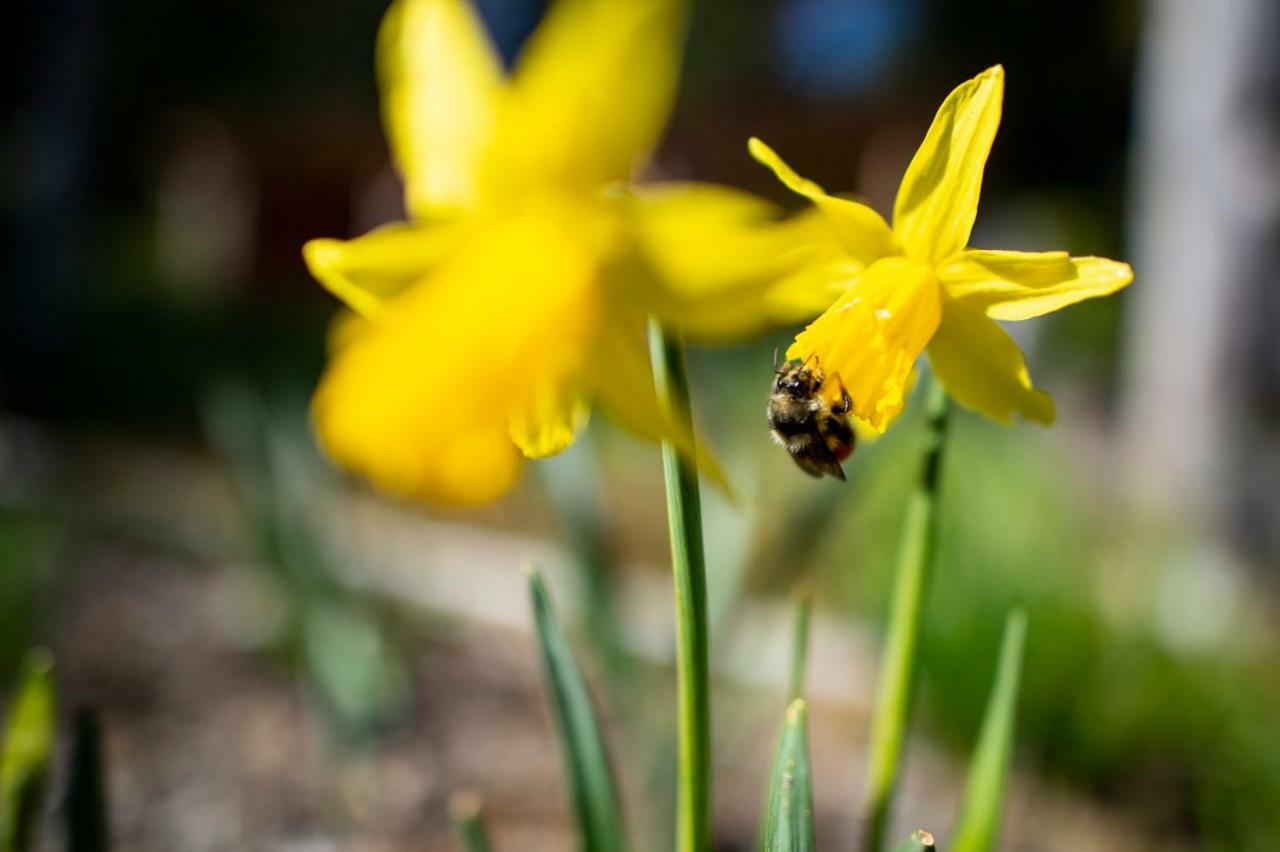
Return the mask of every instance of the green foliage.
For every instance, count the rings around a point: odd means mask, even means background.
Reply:
[[[814,852],[815,842],[811,767],[808,752],[807,707],[803,699],[797,698],[791,702],[786,712],[785,722],[776,751],[770,780],[764,848],[767,852]]]
[[[1007,772],[1014,741],[1018,689],[1026,632],[1026,615],[1016,610],[1006,620],[995,680],[984,719],[979,740],[970,765],[962,810],[952,841],[952,848],[958,852],[988,852],[994,848],[999,829]]]
[[[626,847],[621,815],[608,756],[589,691],[564,633],[556,619],[545,587],[537,572],[530,570],[529,575],[530,594],[548,695],[560,740],[583,852],[618,852]]]
[[[1116,525],[1106,506],[1083,501],[1055,472],[1070,461],[1048,434],[1016,436],[969,417],[960,420],[948,485],[948,513],[944,521],[935,594],[949,605],[936,608],[924,629],[924,707],[934,732],[956,747],[963,747],[979,724],[986,697],[972,673],[973,660],[997,640],[1000,622],[1011,606],[1023,606],[1035,627],[1027,641],[1019,714],[1021,752],[1043,772],[1157,818],[1191,826],[1209,848],[1261,849],[1257,838],[1280,831],[1280,746],[1272,734],[1280,708],[1280,683],[1272,674],[1280,665],[1280,643],[1266,633],[1247,639],[1247,618],[1227,624],[1219,639],[1183,646],[1171,641],[1161,614],[1161,592],[1180,581],[1168,568],[1191,561],[1196,570],[1217,576],[1219,565],[1196,565],[1187,533]],[[1228,612],[1206,602],[1200,613],[1207,617]]]
[[[15,697],[11,704],[0,750],[0,852],[23,852],[35,848],[35,838],[45,784],[53,751],[56,728],[56,711],[51,656],[45,650],[35,650],[28,655]]]
[[[1063,471],[1080,470],[1079,447],[1063,430],[1008,429],[958,409],[951,423],[936,562],[927,616],[921,625],[919,719],[929,733],[958,754],[970,749],[987,704],[987,682],[973,676],[975,661],[989,658],[1009,609],[1020,606],[1035,626],[1027,640],[1019,703],[1019,747],[1029,767],[1154,820],[1174,819],[1215,848],[1259,849],[1258,837],[1280,831],[1280,741],[1272,735],[1280,710],[1280,643],[1273,631],[1258,629],[1265,605],[1255,599],[1244,612],[1207,605],[1200,612],[1207,619],[1226,614],[1216,639],[1184,645],[1171,641],[1161,599],[1183,565],[1215,579],[1225,572],[1199,558],[1193,531],[1140,527],[1108,500],[1091,497],[1095,484]],[[795,571],[811,569],[825,606],[843,607],[867,619],[884,619],[882,602],[894,586],[895,530],[914,489],[902,472],[914,464],[925,420],[919,391],[900,422],[873,446],[855,454],[847,497],[820,528],[805,526],[805,539],[823,542],[798,566],[785,548],[762,555]],[[807,524],[814,507],[795,506],[778,523],[784,530]]]

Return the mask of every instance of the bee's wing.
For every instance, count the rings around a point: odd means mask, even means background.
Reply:
[[[844,482],[845,476],[839,461],[820,436],[814,435],[804,442],[794,441],[788,445],[788,450],[793,460],[803,471],[816,478],[827,474]]]

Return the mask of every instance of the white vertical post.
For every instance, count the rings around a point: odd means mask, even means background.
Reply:
[[[1165,519],[1207,532],[1221,529],[1234,498],[1234,468],[1240,449],[1232,444],[1242,433],[1242,349],[1237,340],[1249,323],[1242,318],[1259,273],[1243,241],[1259,238],[1240,229],[1252,202],[1242,192],[1276,178],[1247,156],[1257,102],[1249,96],[1260,66],[1275,65],[1275,0],[1149,0],[1136,91],[1137,129],[1133,160],[1133,201],[1130,212],[1135,282],[1129,293],[1124,384],[1122,450],[1131,498]]]

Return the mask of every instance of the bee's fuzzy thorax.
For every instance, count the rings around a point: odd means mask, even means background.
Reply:
[[[846,417],[852,403],[837,379],[828,384],[822,371],[815,365],[812,369],[804,363],[792,362],[776,373],[767,409],[767,415],[773,440],[788,451],[795,463],[808,474],[817,477],[827,475],[843,480],[844,476],[840,463],[852,453],[855,437]]]

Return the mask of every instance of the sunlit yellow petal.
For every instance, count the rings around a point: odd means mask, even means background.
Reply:
[[[702,184],[664,184],[637,189],[629,199],[629,212],[642,266],[653,275],[635,277],[631,295],[637,305],[679,326],[688,337],[704,341],[738,339],[778,323],[764,296],[778,287],[778,279],[790,276],[810,266],[816,250],[836,251],[827,226],[815,210],[784,219],[780,209],[758,197],[726,187]]]
[[[975,220],[985,164],[1000,121],[1004,86],[1003,68],[995,66],[956,88],[943,103],[905,174],[895,203],[893,229],[909,256],[924,261],[939,262],[963,249],[967,243]]]
[[[1049,313],[1083,300],[1109,295],[1124,287],[1132,281],[1132,270],[1127,264],[1096,257],[1071,258],[1064,252],[1029,253],[1009,251],[966,250],[939,266],[939,277],[950,296],[964,305],[984,310],[988,316],[1001,320],[1023,320]]]
[[[525,402],[514,411],[510,423],[510,436],[526,457],[543,458],[558,454],[569,447],[588,422],[590,413],[589,405],[578,390],[557,380],[538,382],[531,389]]]
[[[512,417],[529,409],[531,391],[547,380],[563,381],[582,369],[590,342],[597,334],[596,260],[564,229],[540,220],[517,219],[472,235],[420,286],[412,287],[388,305],[378,320],[351,334],[333,357],[313,400],[313,415],[323,446],[333,458],[388,490],[442,503],[466,503],[491,499],[510,486],[519,468],[519,453],[509,434]]]
[[[1013,414],[1045,424],[1051,424],[1055,417],[1054,403],[1049,396],[1033,387],[1023,356],[1017,345],[999,325],[978,310],[947,302],[942,323],[928,349],[930,362],[939,380],[956,401],[1002,423],[1011,423]]]
[[[766,293],[764,299],[767,313],[781,323],[798,323],[823,312],[844,293],[865,269],[863,265],[839,251],[831,251],[829,247],[815,248],[807,252],[797,269],[779,280]]]
[[[353,240],[315,239],[305,244],[303,250],[304,259],[312,275],[356,312],[369,319],[377,316],[385,302],[424,278],[458,241],[459,229],[452,225],[423,226],[399,223],[380,228]]]
[[[853,404],[853,413],[881,432],[903,407],[913,365],[938,326],[941,315],[941,291],[931,267],[902,258],[885,258],[869,266],[833,305],[798,336],[787,352],[787,358],[803,361],[823,371],[833,392],[841,387],[848,392]]]
[[[468,0],[394,0],[379,30],[377,54],[384,122],[394,157],[405,181],[407,207],[418,218],[440,212],[474,207],[480,195],[480,166],[495,132],[498,102],[503,88],[503,70],[478,16]]]
[[[524,178],[586,187],[628,178],[655,144],[667,118],[675,94],[683,35],[683,4],[673,0],[556,0],[525,48],[517,66],[503,127],[501,165],[506,181],[519,183]]]
[[[629,197],[628,209],[639,246],[646,260],[655,266],[678,288],[693,293],[733,287],[736,279],[751,276],[753,265],[775,253],[770,228],[783,218],[783,212],[774,205],[753,195],[726,187],[707,184],[673,183],[638,187]]]
[[[785,163],[775,152],[759,139],[753,137],[749,142],[749,151],[756,160],[770,169],[791,190],[811,200],[827,217],[838,239],[852,259],[867,265],[882,257],[896,252],[893,234],[881,216],[870,207],[854,201],[829,195],[816,183],[800,176]]]

